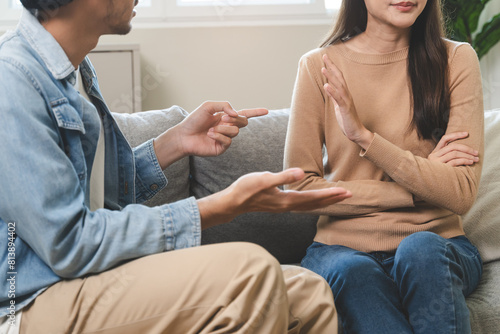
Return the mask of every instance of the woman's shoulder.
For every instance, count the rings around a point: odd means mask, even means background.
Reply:
[[[324,47],[320,47],[309,51],[303,55],[300,60],[300,64],[307,63],[313,65],[318,65],[323,66],[323,62],[322,58],[324,54],[328,54],[328,55],[332,60],[336,58],[335,56],[338,52],[339,45],[335,44]]]
[[[318,55],[320,56],[326,52],[334,52],[338,51],[341,46],[342,43],[335,43],[333,44],[321,47],[316,48],[309,51],[302,56],[309,56],[313,57]]]
[[[448,58],[450,81],[451,86],[462,81],[466,77],[476,78],[480,84],[481,77],[479,60],[476,52],[472,46],[468,43],[452,41],[453,40],[445,40],[448,51]]]
[[[477,61],[477,53],[469,43],[465,42],[460,42],[448,39],[444,39],[448,51],[449,63],[460,61],[458,62],[465,61],[463,62],[472,61]]]
[[[301,56],[301,62],[306,61],[310,62],[321,58],[324,53],[324,48],[316,48],[307,52]]]

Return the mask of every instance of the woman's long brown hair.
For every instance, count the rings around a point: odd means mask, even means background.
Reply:
[[[407,67],[413,111],[413,116],[410,129],[416,127],[419,137],[423,139],[433,139],[437,141],[444,135],[448,124],[450,105],[450,98],[448,78],[448,55],[444,37],[443,21],[440,0],[428,0],[427,5],[412,27]],[[366,30],[367,20],[367,11],[364,0],[344,0],[339,11],[337,22],[321,46],[325,47],[340,41],[348,39]]]

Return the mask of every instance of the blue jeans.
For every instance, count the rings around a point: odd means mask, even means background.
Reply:
[[[395,253],[376,252],[368,253],[354,250],[344,246],[323,244],[315,242],[308,248],[307,253],[302,262],[302,266],[319,274],[325,278],[333,291],[335,302],[345,333],[381,333],[385,334],[402,333],[471,333],[469,314],[465,299],[477,286],[482,274],[482,261],[476,248],[463,236],[447,239],[430,232],[418,232],[407,237],[401,242]]]

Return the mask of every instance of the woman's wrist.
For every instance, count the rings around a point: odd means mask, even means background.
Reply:
[[[355,140],[355,143],[359,145],[363,150],[367,150],[374,138],[374,133],[365,128],[364,130],[357,140]]]

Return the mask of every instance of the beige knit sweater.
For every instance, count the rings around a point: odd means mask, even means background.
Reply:
[[[467,212],[475,200],[481,172],[481,161],[471,166],[452,167],[439,162],[431,162],[427,158],[437,143],[431,140],[420,140],[415,129],[409,129],[412,115],[407,70],[408,48],[386,54],[361,54],[350,49],[341,42],[328,47],[314,50],[301,57],[293,98],[285,151],[285,167],[301,167],[306,173],[305,179],[288,187],[297,190],[328,188],[335,186],[344,187],[352,192],[352,198],[314,212],[322,215],[318,222],[318,229],[315,240],[322,243],[343,245],[366,252],[395,250],[403,238],[417,231],[431,231],[447,238],[464,234],[459,214]],[[480,151],[481,160],[483,149],[484,121],[481,78],[477,56],[470,45],[446,41],[449,50],[451,107],[447,132],[468,131],[470,136],[460,142]],[[323,90],[326,80],[321,73],[323,65],[322,56],[325,52],[343,73],[358,113],[364,125],[376,135],[366,152],[345,137],[337,123],[333,103]]]

